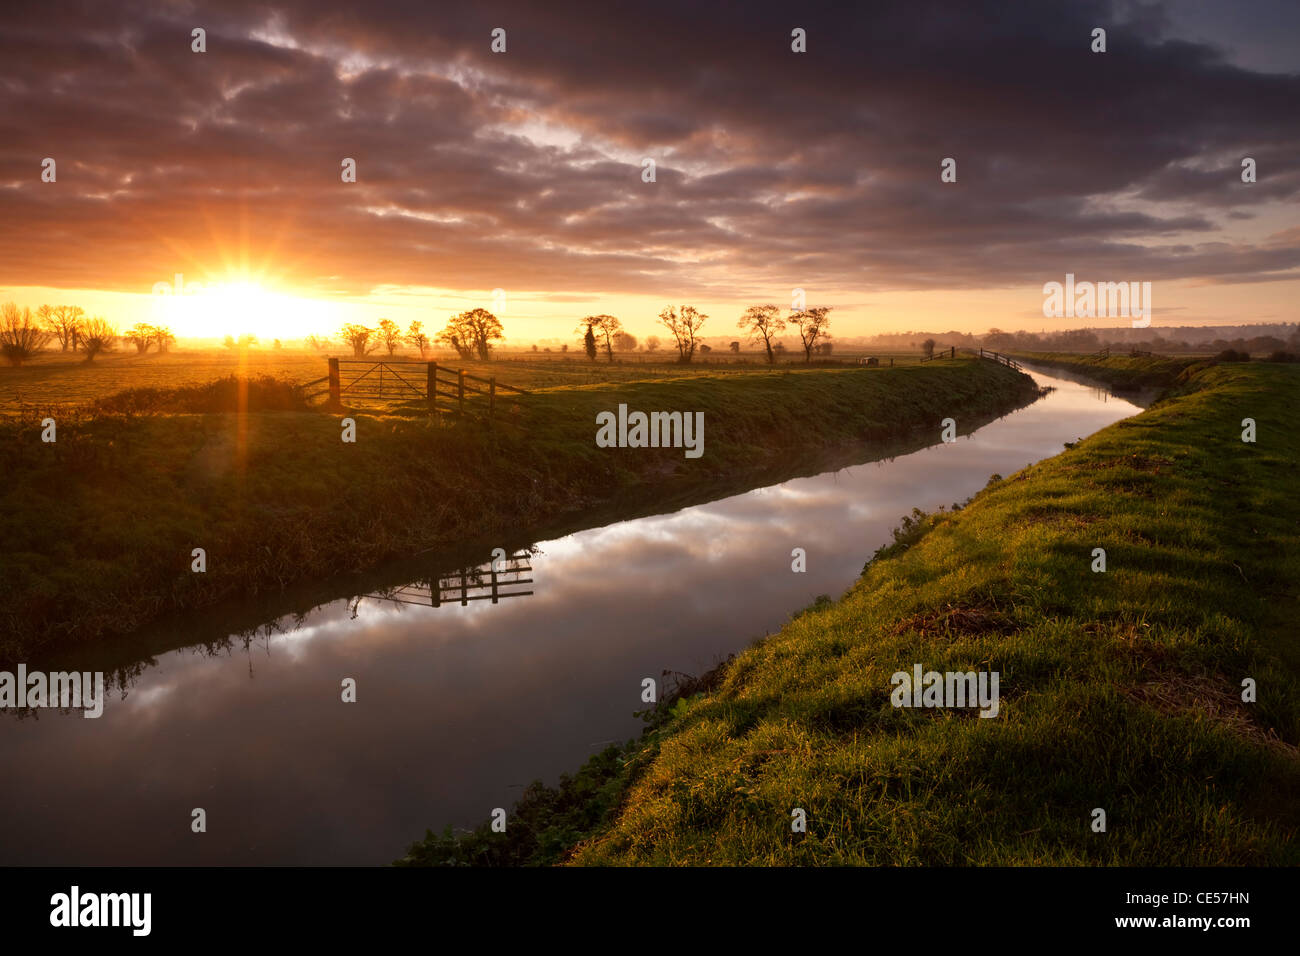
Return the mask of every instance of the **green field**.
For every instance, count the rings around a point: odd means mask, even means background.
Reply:
[[[327,355],[350,359],[345,353],[311,353],[295,350],[254,349],[242,354],[223,349],[138,355],[120,351],[101,356],[88,363],[72,354],[46,352],[19,368],[0,366],[0,416],[15,413],[24,405],[44,408],[84,404],[129,388],[169,388],[206,383],[228,375],[254,376],[267,375],[302,384],[327,375]],[[770,371],[758,353],[712,355],[683,366],[666,353],[635,353],[608,363],[602,355],[593,363],[584,356],[504,351],[492,362],[465,361],[450,353],[429,352],[428,359],[484,377],[494,376],[503,384],[529,389],[673,378],[695,375],[719,375]],[[892,356],[897,365],[919,365],[920,353],[873,353],[887,366]],[[412,363],[421,361],[417,352],[400,352],[391,359],[372,353],[367,360]],[[805,366],[802,357],[788,356],[778,367],[789,370]],[[855,365],[857,352],[820,365]]]
[[[1300,603],[1300,504],[1294,492],[1300,441],[1291,421],[1300,401],[1300,366],[1253,363],[1198,367],[1145,413],[1115,424],[1053,458],[996,481],[961,510],[928,517],[867,565],[860,581],[839,600],[813,606],[658,713],[644,738],[602,754],[554,791],[534,784],[512,815],[509,840],[484,828],[465,838],[428,834],[399,864],[526,864],[1215,865],[1300,864],[1300,648],[1294,627]],[[917,665],[942,672],[997,671],[1001,679],[999,716],[983,720],[971,709],[910,709],[891,705],[891,675]],[[794,807],[807,812],[807,833],[791,832]],[[1241,441],[1245,417],[1257,422],[1258,442]],[[1257,702],[1242,701],[1245,679],[1257,683]],[[1093,571],[1095,548],[1106,550],[1106,570]],[[1092,829],[1098,807],[1106,813],[1105,832]]]

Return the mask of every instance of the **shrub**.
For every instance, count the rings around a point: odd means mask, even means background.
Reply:
[[[112,414],[212,413],[242,411],[277,411],[304,410],[308,407],[299,385],[267,375],[245,379],[233,375],[207,383],[169,388],[145,387],[128,389],[97,400],[91,405],[96,412]]]

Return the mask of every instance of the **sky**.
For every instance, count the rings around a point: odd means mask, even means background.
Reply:
[[[899,3],[431,3],[427,1],[8,2],[0,13],[0,301],[75,303],[120,325],[161,321],[185,338],[240,334],[292,338],[385,317],[439,329],[451,314],[481,305],[501,317],[510,343],[570,338],[583,315],[611,312],[635,335],[666,334],[654,321],[666,304],[694,304],[710,316],[703,334],[729,337],[749,304],[828,305],[837,337],[916,329],[972,331],[1130,325],[1128,318],[1044,318],[1045,282],[1151,282],[1153,332],[1163,325],[1296,322],[1300,273],[1300,5],[1290,0],[1171,0],[1167,2],[911,0]],[[1243,158],[1256,160],[1256,182],[1242,182]],[[1106,30],[1106,52],[1092,52],[1094,28]],[[794,29],[806,31],[806,53],[792,50]],[[940,177],[944,159],[955,159],[955,183]],[[193,52],[193,29],[204,29],[206,52]],[[355,160],[356,182],[343,182],[343,160]],[[42,180],[45,159],[55,160],[54,182]],[[503,53],[492,50],[495,29],[505,30]]]

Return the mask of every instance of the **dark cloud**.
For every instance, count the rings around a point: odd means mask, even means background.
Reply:
[[[591,293],[721,293],[773,284],[845,289],[954,288],[1040,282],[1068,271],[1162,279],[1199,277],[1221,282],[1255,282],[1300,269],[1300,239],[1292,231],[1266,236],[1240,233],[1300,195],[1300,74],[1255,73],[1208,46],[1179,39],[1161,7],[1087,1],[1060,5],[923,0],[819,9],[802,4],[494,4],[282,2],[161,5],[130,1],[8,7],[0,37],[0,206],[4,211],[0,283],[145,291],[159,279],[246,264],[286,281],[328,289],[404,285]],[[958,184],[940,184],[939,161],[957,158]],[[1258,160],[1259,183],[1240,183],[1241,157]],[[1109,53],[1089,52],[1092,27],[1107,28]],[[38,181],[43,156],[58,160],[58,184]],[[791,28],[808,30],[808,54],[790,53]],[[359,183],[340,183],[341,158],[357,159]],[[208,53],[190,53],[190,29],[206,28]],[[508,53],[490,53],[489,32],[507,29]],[[641,158],[657,160],[657,183],[641,182]],[[1232,16],[1251,17],[1251,3],[1236,3]]]

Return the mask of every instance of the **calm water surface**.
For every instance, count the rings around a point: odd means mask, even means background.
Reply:
[[[756,490],[668,514],[622,522],[535,544],[530,584],[501,588],[533,594],[460,605],[458,592],[437,607],[366,597],[324,603],[302,618],[270,622],[272,632],[223,648],[171,650],[143,662],[125,689],[113,689],[99,720],[45,711],[36,720],[0,715],[0,759],[8,777],[0,796],[0,864],[383,864],[397,856],[429,826],[473,827],[499,806],[509,807],[535,777],[551,783],[609,743],[638,734],[641,679],[669,670],[697,674],[778,626],[821,593],[842,594],[904,513],[962,501],[983,487],[992,473],[1007,475],[1141,409],[1094,387],[1035,371],[1035,378],[1056,392],[955,442]],[[348,676],[357,681],[357,703],[340,702],[340,682]],[[207,833],[190,832],[191,809],[207,810]],[[791,573],[791,549],[806,549],[807,573]],[[428,602],[428,587],[400,595]],[[60,667],[93,666],[73,656]],[[201,613],[220,621],[220,608]]]

